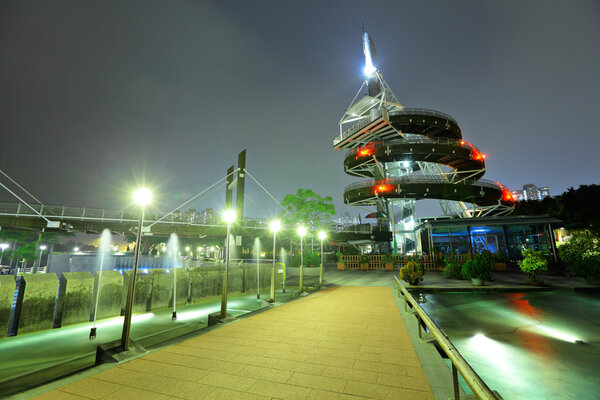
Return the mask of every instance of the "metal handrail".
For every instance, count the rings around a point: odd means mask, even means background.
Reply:
[[[410,115],[414,114],[419,115],[426,115],[444,118],[458,125],[457,121],[449,115],[435,110],[420,108],[405,108],[402,110],[394,110],[389,112],[389,116]],[[341,132],[341,134],[334,139],[334,144],[335,144],[347,138],[353,133],[371,123],[382,116],[382,112],[378,110],[356,123]]]
[[[468,186],[472,185],[502,190],[506,187],[497,182],[483,179],[478,180],[474,179],[467,179],[456,182],[448,182],[432,181],[432,176],[422,176],[406,176],[394,178],[385,178],[381,180],[364,180],[354,183],[348,185],[344,188],[344,192],[355,189],[375,186],[385,184],[396,184],[429,183],[433,184],[440,183],[445,183],[453,185],[463,185]]]
[[[454,391],[455,399],[460,399],[458,383],[457,369],[478,399],[493,400],[499,400],[495,393],[493,392],[462,356],[445,334],[435,323],[423,309],[415,300],[396,276],[393,276],[399,292],[404,296],[405,302],[410,304],[415,311],[418,320],[419,338],[421,338],[421,322],[422,320],[444,352],[452,362],[452,368]]]

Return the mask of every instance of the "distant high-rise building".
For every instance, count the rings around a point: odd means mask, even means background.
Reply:
[[[524,200],[539,200],[538,191],[538,189],[536,185],[532,184],[527,184],[523,186]]]
[[[201,223],[206,224],[215,224],[216,216],[214,209],[210,208],[207,208],[200,213],[200,219]]]
[[[550,190],[548,186],[543,187],[539,188],[533,184],[524,185],[522,190],[516,190],[512,191],[513,198],[517,201],[524,200],[541,200],[547,197],[550,197]]]

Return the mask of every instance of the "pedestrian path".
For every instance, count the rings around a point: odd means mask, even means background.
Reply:
[[[384,287],[334,287],[244,319],[103,371],[39,396],[35,399],[180,399],[297,399],[301,400],[370,398],[377,399],[434,399],[433,395],[420,362],[412,345],[390,288]]]

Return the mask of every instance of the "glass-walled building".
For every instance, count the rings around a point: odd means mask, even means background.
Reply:
[[[552,229],[562,226],[562,221],[548,216],[496,216],[494,217],[444,219],[429,219],[421,221],[417,229],[419,233],[422,251],[431,254],[458,254],[475,253],[486,250],[512,261],[521,259],[523,249],[530,249],[540,251],[556,259],[556,245]]]

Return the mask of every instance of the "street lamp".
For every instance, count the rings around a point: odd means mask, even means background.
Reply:
[[[303,292],[303,238],[306,233],[307,233],[307,229],[303,226],[302,225],[298,227],[298,233],[301,239],[301,244],[300,248],[301,252],[301,259],[299,275],[299,292]]]
[[[276,254],[276,237],[277,233],[281,228],[281,224],[279,220],[275,220],[270,223],[270,229],[274,236],[273,243],[273,259],[271,275],[270,301],[271,302],[275,302],[275,276]]]
[[[324,258],[323,253],[323,241],[327,236],[326,232],[322,231],[321,230],[318,234],[318,238],[320,239],[321,245],[321,259],[320,270],[319,285],[322,286],[323,280],[323,262]]]
[[[228,272],[230,253],[230,231],[232,222],[236,219],[235,210],[226,210],[223,214],[223,219],[227,224],[226,252],[225,268],[223,276],[223,284],[221,306],[221,313],[220,311],[221,318],[225,318],[227,309],[227,294]]]
[[[41,261],[43,253],[43,251],[47,249],[47,247],[46,245],[42,245],[38,248],[40,249],[40,257],[39,257],[37,269],[34,271],[36,272],[41,269]]]
[[[79,252],[80,248],[78,247],[74,247],[73,251],[76,253]]]
[[[0,257],[0,265],[2,265],[3,253],[10,245],[7,243],[0,243],[1,254]]]
[[[145,188],[140,188],[134,192],[133,196],[134,202],[140,206],[140,211],[136,243],[134,257],[134,263],[132,276],[127,295],[125,309],[123,329],[121,341],[121,347],[123,351],[127,351],[129,347],[129,342],[133,304],[134,292],[135,283],[139,258],[139,252],[141,245],[142,228],[145,209],[145,206],[150,203],[152,196],[151,191]]]

